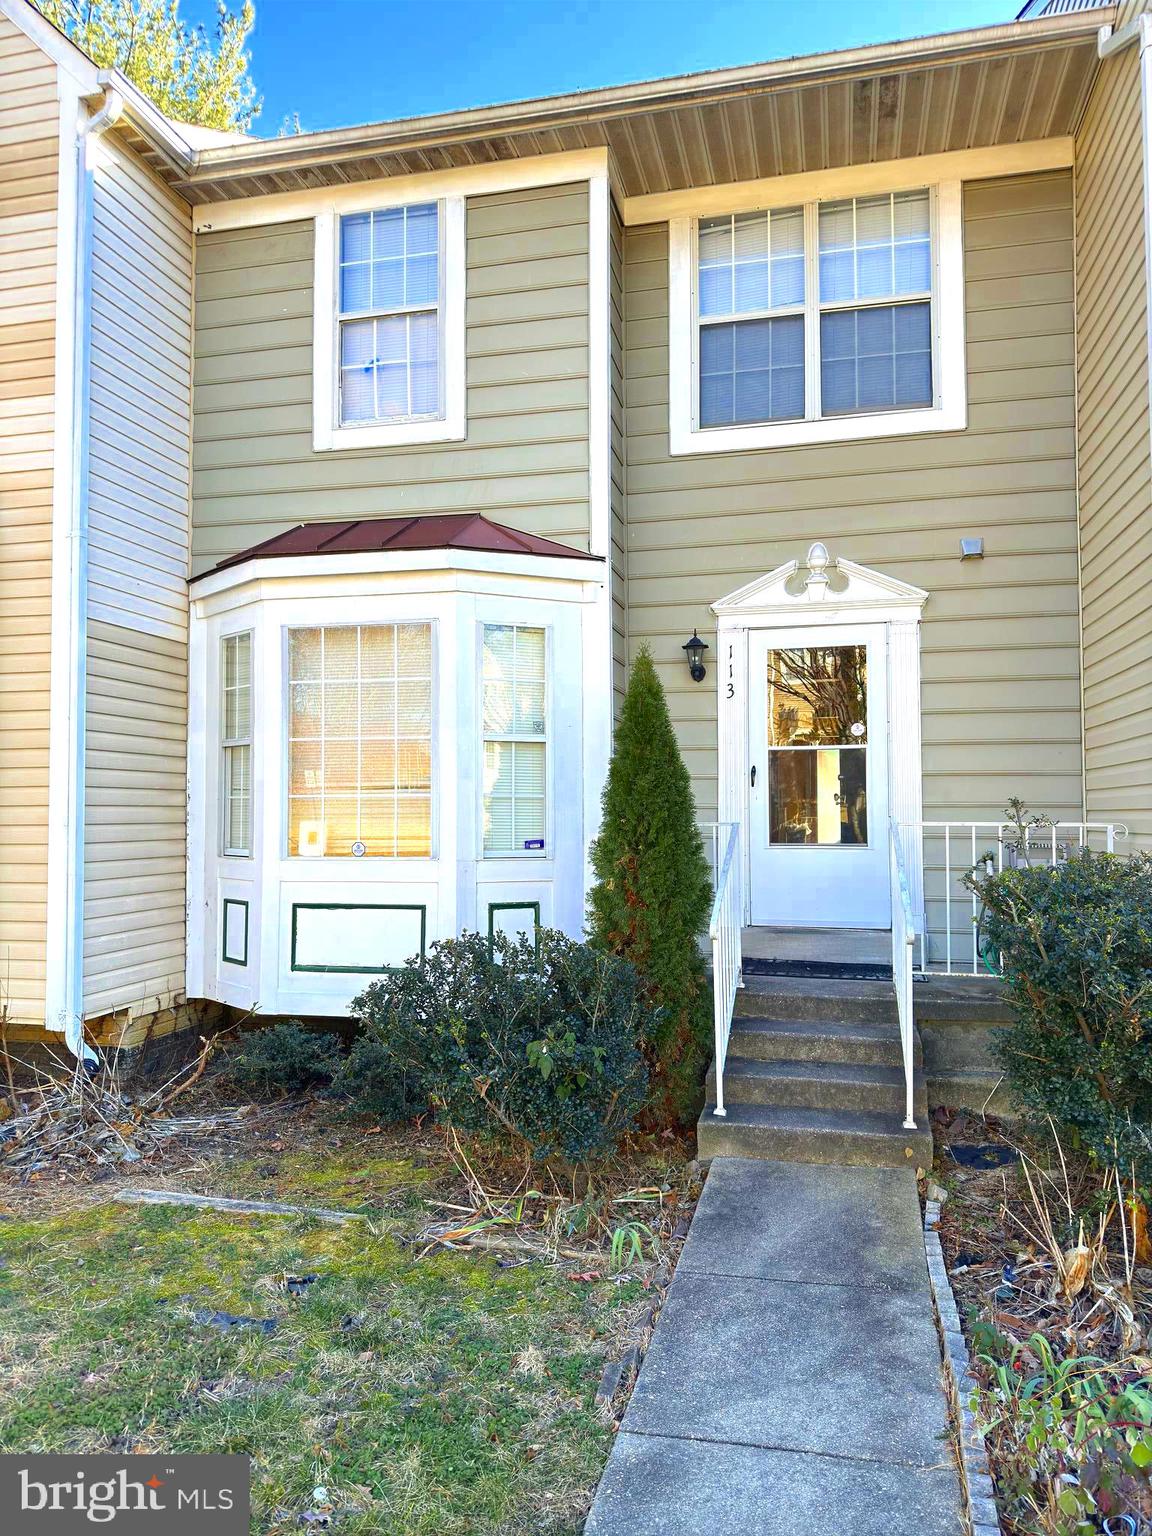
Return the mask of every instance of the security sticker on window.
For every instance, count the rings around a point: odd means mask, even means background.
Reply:
[[[130,1456],[92,1455],[10,1455],[0,1455],[0,1529],[15,1536],[69,1536],[98,1527],[150,1536],[160,1533],[187,1536],[210,1532],[212,1536],[248,1536],[250,1516],[250,1462],[246,1456],[226,1454]]]

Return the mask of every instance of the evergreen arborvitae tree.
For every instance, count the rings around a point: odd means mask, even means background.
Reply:
[[[711,1031],[710,993],[699,939],[708,922],[711,899],[710,872],[701,841],[689,775],[679,751],[665,696],[647,647],[642,647],[634,663],[614,739],[614,749],[603,797],[601,830],[591,852],[597,881],[589,898],[589,930],[592,941],[633,962],[649,995],[662,1009],[660,1024],[645,1044],[652,1084],[652,1119],[665,1125],[686,1123],[699,1108],[699,1088]]]

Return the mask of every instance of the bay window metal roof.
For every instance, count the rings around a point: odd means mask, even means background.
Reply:
[[[211,569],[219,571],[258,559],[445,550],[557,557],[599,562],[601,558],[549,539],[515,530],[473,512],[400,518],[370,518],[347,521],[312,522],[299,525],[224,560]]]

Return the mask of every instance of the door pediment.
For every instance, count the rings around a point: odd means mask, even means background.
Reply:
[[[815,623],[843,618],[871,618],[875,620],[918,619],[929,594],[922,589],[852,561],[831,556],[822,542],[811,545],[805,561],[791,560],[711,605],[719,621],[738,628],[760,619],[787,623]]]

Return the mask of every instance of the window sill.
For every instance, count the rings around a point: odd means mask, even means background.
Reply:
[[[847,442],[939,432],[963,431],[967,424],[966,404],[963,400],[942,407],[874,413],[812,420],[703,429],[673,423],[670,433],[670,454],[675,455],[739,452]]]
[[[465,441],[467,437],[467,423],[464,417],[449,416],[443,419],[392,423],[375,423],[362,426],[332,426],[316,421],[313,433],[313,450],[317,452],[358,450]]]

